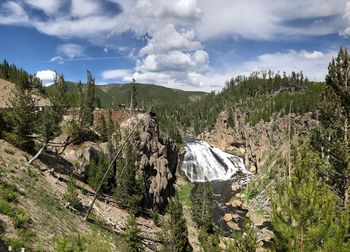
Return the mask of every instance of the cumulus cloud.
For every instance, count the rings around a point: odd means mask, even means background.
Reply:
[[[275,72],[283,72],[290,73],[292,70],[297,72],[302,71],[309,79],[317,81],[323,81],[327,72],[327,67],[332,58],[337,55],[337,51],[333,50],[325,51],[326,52],[299,50],[301,51],[289,50],[290,51],[264,54],[260,55],[254,59],[242,62],[220,70],[211,70],[204,75],[196,72],[190,72],[187,76],[187,82],[197,89],[206,91],[217,90],[221,90],[225,83],[233,77],[240,75],[249,75],[255,71],[266,71],[271,70]]]
[[[50,1],[38,0],[6,0],[1,4],[0,15],[0,24],[22,25],[35,28],[42,33],[63,39],[72,38],[86,39],[93,44],[99,44],[103,48],[119,48],[117,44],[110,46],[113,37],[129,31],[139,39],[145,38],[145,46],[140,49],[118,50],[128,55],[130,60],[135,60],[136,65],[133,72],[122,72],[123,69],[106,71],[102,77],[113,77],[128,80],[132,77],[141,82],[149,82],[190,89],[194,87],[204,89],[216,87],[223,78],[233,74],[248,73],[259,68],[287,70],[301,70],[317,78],[323,76],[331,51],[288,51],[261,55],[255,59],[234,65],[229,69],[211,69],[210,64],[210,57],[205,46],[205,42],[224,37],[231,37],[255,40],[278,40],[282,37],[287,38],[297,36],[315,36],[339,33],[343,35],[350,35],[350,4],[345,0],[326,1],[322,0],[279,0],[257,0],[243,1],[222,0],[218,3],[208,0],[106,0],[102,1],[90,0],[54,0]],[[51,61],[62,63],[66,60],[76,60],[80,57],[89,58],[85,53],[85,48],[80,45],[69,43],[60,46]],[[44,19],[37,16],[29,7],[44,11],[48,17]]]
[[[225,36],[238,36],[250,39],[262,39],[266,40],[273,39],[279,39],[281,35],[323,35],[332,33],[336,33],[343,28],[344,22],[340,17],[344,14],[344,10],[347,0],[336,0],[332,1],[314,0],[305,1],[303,0],[293,0],[295,1],[283,0],[278,1],[270,0],[262,0],[240,1],[222,0],[219,4],[215,4],[210,0],[203,0],[198,2],[198,6],[203,12],[203,16],[200,23],[197,23],[196,28],[197,35],[202,39],[208,39]],[[297,21],[302,19],[311,21],[308,23],[304,22],[302,26],[298,26],[298,22],[292,23],[288,21]]]
[[[102,78],[103,80],[118,79],[122,79],[124,80],[129,78],[130,75],[131,77],[131,71],[128,69],[116,69],[114,70],[107,70],[102,72]]]
[[[0,24],[9,25],[19,25],[30,26],[29,23],[29,18],[22,6],[16,2],[12,1],[6,1],[8,2],[3,2],[0,6],[1,7],[0,14]]]
[[[37,71],[36,76],[37,77],[42,80],[43,84],[46,86],[53,84],[56,74],[54,71],[50,70],[40,70],[42,71]]]
[[[343,16],[344,19],[348,21],[349,25],[350,23],[350,1],[346,3],[345,12]],[[349,36],[350,34],[350,27],[346,27],[345,29],[340,31],[339,34],[343,36]]]
[[[51,1],[43,0],[25,0],[26,3],[35,8],[43,11],[48,14],[53,14],[58,11],[62,3],[62,1],[58,0],[49,0]]]
[[[70,37],[91,38],[100,35],[107,36],[114,33],[120,33],[130,30],[142,35],[148,32],[153,37],[155,31],[167,24],[172,24],[176,27],[183,27],[194,30],[197,36],[202,39],[210,39],[222,36],[239,36],[252,39],[278,39],[279,34],[290,35],[306,34],[317,35],[336,33],[341,30],[343,34],[347,34],[346,25],[346,20],[342,19],[345,10],[345,19],[349,18],[349,7],[346,0],[335,0],[331,1],[317,0],[297,0],[293,1],[285,0],[259,0],[243,1],[221,0],[219,4],[209,0],[176,0],[172,1],[164,0],[107,0],[103,1],[89,0],[69,0],[65,1],[55,0],[50,1],[42,0],[19,0],[17,1],[4,1],[3,6],[6,10],[10,5],[10,12],[6,12],[0,16],[0,23],[4,24],[13,23],[31,26],[46,34],[63,37]],[[24,4],[40,9],[51,16],[48,20],[40,20],[32,13],[23,9]],[[300,19],[312,20],[303,24],[301,28],[296,21]],[[12,14],[20,14],[18,18],[9,20]]]
[[[58,54],[62,54],[71,59],[78,57],[86,56],[85,55],[85,47],[77,44],[71,43],[66,43],[68,44],[63,44],[58,46],[56,50],[56,51]]]
[[[101,11],[101,5],[95,0],[72,0],[72,4],[71,11],[72,16],[77,17],[83,17],[95,14],[99,14]]]
[[[193,85],[193,82],[188,82],[188,73],[193,72],[198,72],[203,73],[209,70],[209,55],[203,48],[200,42],[195,39],[194,31],[185,29],[177,30],[173,24],[167,24],[158,30],[152,33],[152,37],[148,40],[146,45],[140,50],[135,69],[136,71],[132,76],[138,81],[156,83],[168,86],[180,88],[186,88],[186,85]],[[197,83],[193,86],[197,87]]]
[[[308,78],[319,81],[323,81],[325,77],[327,70],[328,65],[332,58],[336,56],[337,52],[332,50],[328,51],[324,53],[316,51],[310,52],[303,50],[299,51],[291,50],[287,51],[289,52],[279,52],[271,54],[264,54],[259,56],[256,60],[250,61],[245,62],[241,67],[239,71],[246,74],[250,73],[256,70],[268,70],[270,69],[275,71],[279,70],[288,72],[295,71],[303,71]]]

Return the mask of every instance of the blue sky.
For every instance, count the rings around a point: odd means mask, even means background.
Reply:
[[[0,0],[0,57],[14,63],[39,77],[47,84],[51,83],[55,71],[63,74],[68,81],[86,81],[87,68],[94,74],[97,84],[130,82],[132,78],[141,83],[150,83],[188,90],[220,90],[227,79],[242,74],[248,75],[253,71],[270,69],[276,71],[303,71],[310,79],[323,80],[327,71],[328,62],[336,55],[339,46],[349,46],[350,24],[350,1],[338,0],[329,1],[325,0],[249,0],[102,0]]]

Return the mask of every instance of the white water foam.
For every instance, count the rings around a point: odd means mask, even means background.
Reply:
[[[185,148],[186,154],[185,152],[184,158],[181,169],[191,182],[199,182],[219,180],[232,180],[237,173],[244,175],[248,178],[251,174],[246,168],[243,162],[242,158],[226,153],[221,150],[217,148],[212,148],[209,144],[204,141],[191,141],[186,144]]]

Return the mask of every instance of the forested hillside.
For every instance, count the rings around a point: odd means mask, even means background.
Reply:
[[[155,105],[159,105],[161,106],[165,104],[168,107],[174,108],[180,105],[191,101],[192,100],[196,100],[206,95],[206,92],[185,91],[174,89],[172,89],[161,86],[149,84],[143,84],[135,83],[136,93],[137,98],[135,102],[136,107],[149,107]],[[120,109],[120,105],[129,106],[131,93],[131,84],[109,84],[107,85],[96,85],[95,88],[96,99],[97,105],[103,108],[109,108]],[[78,106],[79,88],[79,83],[68,82],[68,92],[71,97],[72,106]],[[53,87],[48,86],[46,89],[49,95]]]
[[[212,129],[220,112],[227,111],[229,116],[228,120],[230,126],[233,126],[232,114],[237,111],[245,115],[245,123],[253,126],[260,121],[268,121],[274,116],[282,116],[288,114],[291,108],[293,113],[302,114],[312,111],[316,111],[319,105],[323,84],[310,81],[300,73],[292,72],[290,75],[270,72],[259,72],[253,73],[249,76],[240,76],[233,78],[227,82],[223,90],[216,94],[213,92],[202,98],[197,101],[179,106],[172,110],[166,107],[156,107],[164,126],[177,122],[177,127],[181,127],[185,133],[189,128],[194,137],[206,130]]]

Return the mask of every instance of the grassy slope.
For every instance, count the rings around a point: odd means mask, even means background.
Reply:
[[[27,155],[6,142],[0,139],[0,188],[2,192],[8,187],[7,193],[0,193],[0,240],[4,241],[18,251],[22,247],[26,248],[26,251],[52,251],[58,239],[62,242],[69,243],[71,239],[77,239],[79,233],[81,238],[84,242],[84,251],[119,251],[123,246],[124,242],[122,238],[107,231],[97,224],[86,223],[83,218],[65,208],[62,199],[62,190],[61,192],[48,183],[46,175],[40,172],[37,168],[27,165],[25,157]],[[13,210],[8,212],[8,208]]]

